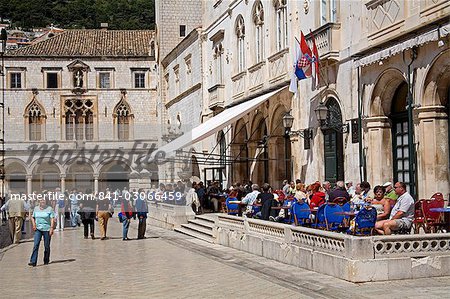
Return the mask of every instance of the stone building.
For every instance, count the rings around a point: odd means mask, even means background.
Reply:
[[[112,189],[147,187],[150,179],[158,180],[158,169],[155,164],[138,161],[138,156],[149,153],[152,143],[157,144],[160,133],[156,108],[157,67],[155,62],[154,31],[69,30],[51,38],[8,53],[5,57],[5,150],[6,192],[28,192],[54,188],[103,191],[108,187]]]
[[[201,52],[203,73],[198,103],[202,105],[201,115],[191,120],[190,125],[201,124],[186,134],[191,136],[190,142],[181,138],[170,143],[174,149],[184,146],[197,155],[202,180],[219,179],[225,186],[237,181],[250,180],[257,183],[268,182],[278,189],[284,178],[292,179],[299,178],[308,183],[318,180],[351,180],[355,181],[368,180],[373,185],[393,180],[405,181],[415,196],[426,198],[437,192],[449,193],[449,69],[450,60],[448,39],[450,8],[446,0],[403,1],[397,0],[347,1],[229,0],[205,1],[184,1],[156,2],[157,16],[170,15],[170,19],[157,18],[158,48],[174,45],[158,58],[161,65],[160,80],[175,73],[173,62],[182,60],[187,54],[187,38],[177,43],[180,36],[165,28],[180,28],[188,19],[197,24],[201,10],[201,28],[190,27],[199,36],[195,50]],[[297,93],[289,93],[288,86],[293,70],[296,38],[300,39],[300,30],[304,33],[310,47],[315,36],[320,60],[320,77],[317,85],[311,78],[299,81]],[[188,109],[193,103],[169,80],[165,89],[175,93],[168,97],[161,93],[161,113],[175,117],[167,103],[178,98],[177,106]],[[295,119],[289,135],[285,134],[282,119],[289,112]],[[319,121],[315,114],[318,107],[326,109],[326,118]],[[187,2],[186,11],[178,7]],[[194,13],[188,7],[197,6]],[[180,72],[180,83],[185,73]]]

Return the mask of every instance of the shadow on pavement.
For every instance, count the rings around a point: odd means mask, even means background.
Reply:
[[[73,262],[77,260],[75,259],[64,259],[60,260],[55,260],[50,262],[50,264],[64,263]]]

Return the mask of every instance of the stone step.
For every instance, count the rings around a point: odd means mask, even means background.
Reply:
[[[212,230],[214,227],[214,222],[207,221],[199,218],[195,218],[197,219],[188,220],[189,225],[190,224],[193,224],[199,226],[204,227],[204,228]]]
[[[196,214],[195,219],[198,219],[206,221],[211,223],[215,223],[214,222],[217,216],[216,214],[203,214],[201,215],[197,215]]]
[[[175,228],[174,231],[199,239],[205,241],[209,243],[214,243],[214,239],[210,236],[184,227],[179,227],[181,228]]]
[[[184,228],[192,230],[196,232],[201,233],[208,236],[212,237],[212,229],[206,228],[205,227],[194,224],[189,223],[187,224],[181,224],[181,227]]]

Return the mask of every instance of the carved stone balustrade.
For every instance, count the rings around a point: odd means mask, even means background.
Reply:
[[[314,35],[315,40],[319,55],[320,60],[324,60],[328,59],[339,60],[340,44],[340,35],[341,27],[340,23],[327,23],[306,36],[305,37],[308,43],[312,46],[312,35]]]

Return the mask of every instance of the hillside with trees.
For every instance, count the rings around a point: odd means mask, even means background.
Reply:
[[[154,0],[27,0],[0,0],[0,19],[10,19],[12,28],[17,27],[28,29],[39,27],[43,27],[53,24],[58,27],[68,29],[74,29],[79,28],[91,29],[100,28],[100,23],[108,23],[110,29],[153,29],[155,21],[154,10]]]

